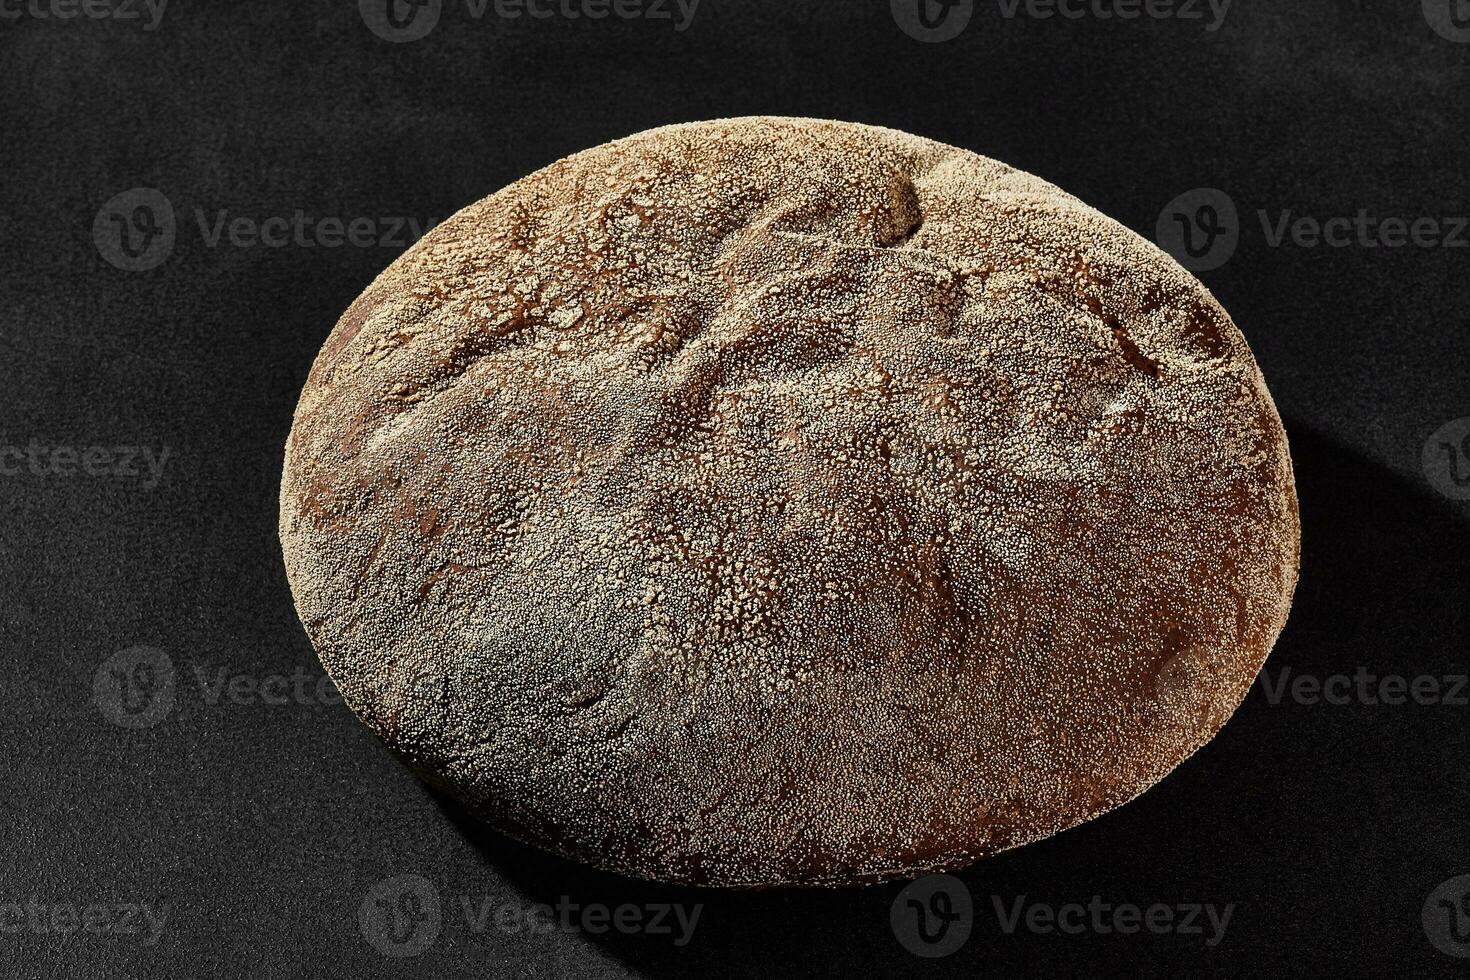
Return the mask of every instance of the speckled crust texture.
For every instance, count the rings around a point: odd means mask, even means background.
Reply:
[[[1207,290],[1153,246],[1044,181],[971,153],[887,129],[835,122],[755,117],[658,129],[567,158],[458,213],[388,268],[344,314],[311,371],[294,418],[281,490],[281,538],[296,605],[316,650],[353,710],[415,770],[510,835],[610,870],[659,880],[728,886],[861,883],[955,867],[1065,829],[1136,797],[1209,740],[1241,701],[1285,622],[1296,578],[1300,536],[1290,461],[1280,420],[1244,339]]]

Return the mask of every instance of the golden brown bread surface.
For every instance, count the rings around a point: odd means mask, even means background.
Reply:
[[[457,214],[387,269],[341,318],[309,375],[290,436],[281,495],[281,538],[299,616],[350,707],[418,772],[512,835],[607,869],[661,880],[735,886],[856,883],[950,868],[1063,830],[1137,796],[1209,740],[1242,699],[1286,619],[1297,571],[1299,530],[1289,453],[1275,408],[1244,340],[1208,291],[1155,247],[1042,180],[965,151],[886,129],[814,120],[748,118],[657,129],[562,160]]]

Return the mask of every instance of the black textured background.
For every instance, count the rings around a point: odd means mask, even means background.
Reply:
[[[1419,0],[1238,0],[1219,31],[1184,20],[1006,19],[986,0],[958,39],[926,44],[901,31],[886,0],[703,0],[686,31],[665,20],[473,19],[453,0],[428,38],[398,45],[374,36],[353,0],[172,1],[155,31],[136,21],[39,18],[17,0],[2,0],[0,41],[0,448],[36,446],[64,470],[67,448],[134,446],[169,453],[159,478],[42,471],[0,455],[0,732],[0,975],[8,977],[1234,976],[1463,976],[1469,964],[1432,946],[1420,915],[1437,885],[1470,870],[1469,706],[1271,703],[1258,686],[1221,736],[1145,797],[1104,818],[962,872],[977,909],[971,940],[947,959],[918,959],[897,942],[888,917],[899,885],[840,892],[715,893],[665,888],[588,871],[477,829],[396,764],[343,707],[290,696],[283,705],[203,691],[196,670],[255,681],[320,670],[294,616],[275,538],[277,473],[293,405],[312,359],[341,310],[402,247],[210,247],[195,215],[439,219],[562,155],[659,124],[745,114],[809,115],[884,124],[972,149],[1045,177],[1150,238],[1165,204],[1195,187],[1220,188],[1240,207],[1239,252],[1204,278],[1247,334],[1287,422],[1298,472],[1306,544],[1297,603],[1269,670],[1464,675],[1470,506],[1435,492],[1420,459],[1431,433],[1469,413],[1470,248],[1271,247],[1256,212],[1446,218],[1469,213],[1470,46],[1437,34]],[[520,908],[538,902],[703,903],[692,942],[641,934],[472,932],[459,909],[461,895]],[[992,906],[1032,901],[1235,905],[1225,936],[1003,933]],[[358,921],[374,884],[406,874],[423,876],[442,899],[441,935],[416,958],[385,957]],[[157,189],[176,211],[176,243],[154,269],[127,272],[106,261],[109,200],[136,187]],[[157,937],[70,929],[64,908],[136,903],[168,911]],[[173,693],[135,669],[120,688],[108,673],[141,646],[164,652]],[[150,725],[113,724],[121,693]]]

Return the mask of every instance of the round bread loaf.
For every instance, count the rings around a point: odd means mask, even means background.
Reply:
[[[1160,250],[1046,182],[972,153],[887,129],[829,121],[753,118],[666,127],[571,156],[462,211],[401,256],[344,314],[314,364],[295,415],[281,491],[281,541],[300,618],[347,703],[409,766],[509,835],[606,869],[664,881],[731,886],[852,884],[946,869],[1059,832],[1137,796],[1210,739],[1243,698],[1285,622],[1297,573],[1300,525],[1283,427],[1246,343],[1211,294]]]

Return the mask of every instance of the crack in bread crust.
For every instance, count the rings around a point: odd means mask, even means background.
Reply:
[[[563,160],[458,213],[393,263],[344,315],[312,369],[295,416],[281,490],[281,538],[296,604],[320,657],[354,711],[417,771],[511,835],[607,869],[660,880],[728,886],[861,883],[949,868],[1061,831],[1137,796],[1207,741],[1240,703],[1285,622],[1296,578],[1300,537],[1290,460],[1280,421],[1245,341],[1207,290],[1153,246],[1044,181],[971,153],[887,129],[812,120],[750,118],[655,129]]]

